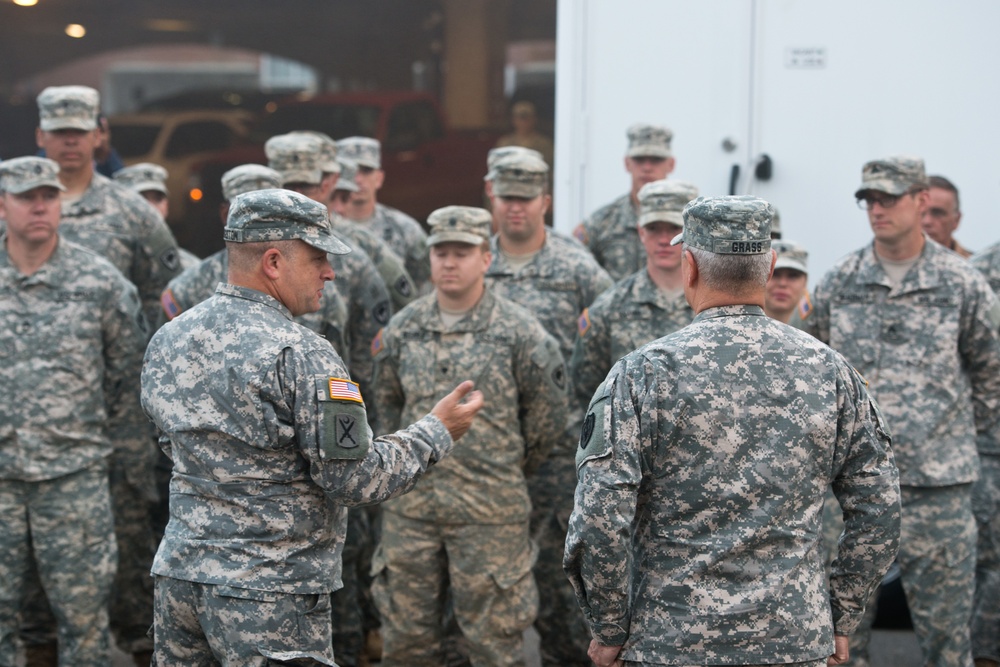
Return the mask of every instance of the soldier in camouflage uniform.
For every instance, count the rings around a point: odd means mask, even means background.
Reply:
[[[154,564],[156,591],[154,634],[157,665],[213,664],[220,659],[230,665],[335,665],[331,643],[330,592],[340,586],[340,558],[348,506],[381,501],[405,492],[431,465],[448,454],[482,404],[482,396],[465,381],[410,428],[373,440],[361,393],[329,342],[291,319],[319,308],[323,283],[335,277],[327,255],[349,251],[333,234],[325,206],[293,191],[269,189],[238,195],[232,203],[225,231],[229,259],[228,282],[220,285],[214,296],[163,327],[149,344],[142,374],[142,406],[159,430],[161,443],[174,462],[169,523]]]
[[[973,655],[976,667],[1000,667],[1000,443],[997,438],[978,438],[977,443],[980,460],[980,478],[973,487],[973,507],[978,527],[976,586],[972,617],[971,636]],[[1000,294],[1000,242],[976,254],[968,261],[983,274],[996,294]]]
[[[574,432],[579,432],[585,411],[596,389],[619,358],[647,343],[690,324],[693,314],[685,298],[681,278],[681,250],[669,242],[683,230],[682,210],[687,203],[698,196],[697,187],[687,182],[662,180],[645,185],[639,192],[640,212],[638,221],[640,241],[646,252],[645,266],[601,294],[593,304],[582,312],[578,321],[578,332],[569,366],[577,410]]]
[[[868,214],[875,242],[841,259],[821,281],[813,295],[814,313],[807,321],[808,331],[841,352],[870,381],[872,393],[881,405],[894,432],[893,450],[899,467],[902,498],[902,531],[899,564],[913,625],[928,667],[971,665],[969,625],[974,587],[976,526],[971,507],[971,486],[978,476],[977,439],[994,447],[1000,423],[1000,304],[983,277],[964,260],[927,239],[921,228],[921,215],[928,202],[927,183],[922,159],[895,157],[867,162],[855,197]],[[855,664],[868,664],[866,635],[861,633],[855,655]]]
[[[0,237],[0,405],[0,664],[14,666],[19,610],[31,570],[35,567],[57,617],[58,663],[78,667],[103,667],[110,664],[108,608],[117,555],[108,478],[108,461],[117,438],[134,437],[128,417],[138,412],[138,370],[148,333],[135,287],[106,259],[59,236],[61,185],[56,161],[27,156],[0,163],[0,216],[7,221],[6,233]],[[143,433],[139,444],[149,442]]]
[[[417,296],[416,288],[399,255],[384,241],[368,229],[347,220],[334,209],[333,200],[336,187],[341,175],[341,166],[338,160],[336,143],[324,133],[311,132],[295,132],[270,138],[266,146],[270,166],[283,175],[283,187],[299,192],[328,205],[334,230],[342,240],[371,259],[389,291],[394,311],[404,307]]]
[[[808,277],[807,268],[808,252],[800,245],[791,241],[777,240],[772,243],[772,248],[776,253],[777,258],[773,274],[768,282],[765,297],[764,309],[768,316],[797,328],[804,329],[800,313],[800,308],[803,299],[807,298]]]
[[[61,236],[103,255],[137,287],[146,317],[151,324],[157,321],[159,296],[169,280],[180,272],[179,248],[164,220],[142,197],[94,171],[93,153],[96,145],[99,96],[96,90],[81,85],[44,88],[37,98],[40,122],[36,135],[38,146],[60,165],[59,179],[66,189],[62,196]],[[111,489],[115,515],[115,529],[119,547],[119,562],[112,594],[110,622],[119,648],[134,655],[139,665],[147,664],[152,645],[146,634],[152,619],[152,587],[148,572],[152,561],[153,535],[151,510],[154,499],[152,446],[141,438],[129,437],[115,443],[115,452],[110,461]],[[53,623],[40,596],[30,594],[24,621],[26,640],[32,644],[51,644]],[[134,427],[149,432],[149,425],[137,415]]]
[[[675,163],[671,147],[672,131],[663,126],[636,124],[627,129],[628,147],[625,159],[625,167],[631,178],[631,191],[600,208],[576,228],[573,235],[591,251],[597,261],[616,281],[636,272],[645,265],[646,255],[638,237],[637,217],[639,208],[638,193],[643,186],[654,181],[665,179],[674,169]]]
[[[420,224],[410,216],[394,208],[378,203],[376,194],[384,182],[385,174],[381,167],[381,149],[378,140],[365,137],[349,137],[336,142],[340,153],[356,162],[358,166],[355,181],[358,190],[352,194],[344,215],[353,222],[364,225],[387,242],[396,253],[404,259],[405,265],[420,294],[430,292],[429,265],[426,242],[426,234]]]
[[[686,207],[682,235],[684,288],[696,315],[692,325],[630,353],[617,363],[592,398],[576,455],[579,479],[565,554],[565,566],[595,638],[589,652],[596,665],[793,665],[815,667],[841,663],[847,656],[847,637],[859,622],[865,604],[897,552],[900,516],[898,478],[887,429],[861,378],[839,354],[805,334],[775,322],[762,311],[766,281],[774,262],[768,231],[772,207],[762,199],[743,197],[699,198]],[[831,484],[842,503],[852,511],[828,585],[819,537],[823,496]]]
[[[445,601],[449,595],[473,666],[524,666],[523,633],[537,614],[538,594],[531,571],[537,552],[529,536],[530,502],[525,475],[537,469],[565,428],[567,403],[564,364],[557,343],[530,313],[485,287],[484,277],[491,260],[489,245],[492,216],[484,209],[453,206],[436,210],[428,219],[432,281],[437,289],[397,314],[376,341],[376,402],[379,407],[379,432],[389,432],[427,410],[448,388],[455,376],[474,378],[485,395],[484,406],[456,453],[421,480],[410,494],[384,503],[382,539],[375,557],[375,598],[383,617],[383,667],[440,667],[445,664],[444,635]]]
[[[497,162],[494,167],[492,206],[494,221],[499,231],[491,242],[492,261],[486,279],[493,292],[527,308],[558,342],[564,359],[571,356],[576,335],[578,314],[614,283],[588,252],[577,243],[552,234],[543,223],[550,199],[547,189],[548,167],[543,161],[526,154],[515,154]],[[571,511],[574,476],[572,457],[578,433],[572,433],[569,421],[566,430],[553,445],[552,454],[528,482],[533,507],[531,525],[540,550],[535,575],[540,597],[539,615],[535,625],[541,638],[542,665],[563,667],[587,664],[586,649],[589,635],[568,582],[561,569],[561,557],[568,517]]]

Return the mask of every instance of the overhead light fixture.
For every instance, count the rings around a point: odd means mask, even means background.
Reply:
[[[85,27],[79,24],[68,24],[65,29],[65,34],[70,37],[79,39],[86,35],[86,31]]]
[[[28,7],[37,5],[38,0],[13,0],[14,4],[19,6]]]

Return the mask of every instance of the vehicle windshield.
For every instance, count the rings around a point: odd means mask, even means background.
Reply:
[[[149,154],[161,129],[159,125],[139,124],[111,124],[111,137],[113,145],[123,159],[135,158]]]
[[[310,130],[324,133],[336,140],[351,136],[375,136],[379,117],[379,107],[360,105],[326,105],[300,104],[302,105],[279,106],[274,112],[264,115],[251,131],[251,140],[258,143],[263,143],[272,136],[300,130]]]

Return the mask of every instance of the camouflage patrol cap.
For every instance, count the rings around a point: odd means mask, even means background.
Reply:
[[[338,156],[337,160],[340,166],[340,177],[336,184],[335,189],[351,192],[357,192],[359,189],[355,181],[358,165],[354,160],[342,156]]]
[[[895,156],[879,160],[874,160],[865,164],[862,171],[862,184],[855,193],[855,198],[861,198],[866,190],[872,190],[898,196],[904,194],[913,188],[927,187],[928,183],[923,159],[906,156]]]
[[[10,159],[0,162],[0,192],[15,194],[26,192],[35,188],[47,186],[56,188],[61,191],[65,191],[65,187],[59,182],[58,175],[60,169],[58,163],[51,159],[33,156],[25,156]]]
[[[113,180],[135,192],[155,191],[168,194],[165,182],[168,176],[166,169],[159,165],[152,163],[139,163],[121,169],[113,174]]]
[[[291,135],[299,135],[299,134],[316,137],[320,140],[321,144],[320,154],[322,162],[322,170],[326,173],[340,173],[341,169],[338,159],[338,154],[337,143],[328,135],[318,131],[307,130],[288,133]]]
[[[653,157],[668,158],[672,156],[671,143],[673,135],[672,131],[667,127],[647,124],[635,124],[627,129],[628,144],[627,157]]]
[[[543,194],[547,185],[549,168],[545,161],[529,154],[515,153],[497,161],[494,166],[493,193],[498,196],[507,197],[521,197],[532,199]]]
[[[44,131],[53,131],[63,129],[74,129],[88,131],[96,129],[99,110],[100,96],[94,88],[72,85],[47,87],[37,97],[39,113],[39,128]]]
[[[749,255],[768,253],[771,247],[770,222],[774,208],[767,202],[759,198],[747,195],[736,196],[700,197],[689,203],[683,211],[684,230],[672,240],[671,245],[681,243],[717,254]]]
[[[776,251],[777,259],[774,268],[776,270],[782,268],[792,269],[804,273],[808,273],[807,268],[808,252],[800,245],[791,241],[783,240],[773,240],[771,246]]]
[[[495,177],[495,173],[494,168],[497,162],[507,157],[514,155],[528,155],[544,161],[544,157],[539,151],[521,146],[504,146],[490,149],[487,156],[487,166],[488,172],[483,181],[492,181]]]
[[[359,166],[374,169],[381,169],[380,152],[380,144],[378,140],[367,137],[354,136],[342,139],[337,142],[337,147],[339,151],[343,156],[354,160]]]
[[[268,159],[268,166],[281,174],[282,185],[292,183],[319,184],[323,179],[322,140],[316,136],[299,132],[273,136],[265,144],[265,153]]]
[[[231,201],[238,195],[257,190],[281,187],[281,175],[276,171],[268,167],[257,164],[244,164],[233,168],[224,173],[221,179],[223,196],[227,201]]]
[[[443,242],[459,242],[474,245],[478,245],[490,240],[492,220],[492,213],[482,208],[462,206],[449,206],[435,210],[430,215],[427,222],[430,229],[430,234],[427,239],[427,244],[432,246]]]
[[[638,225],[642,227],[657,221],[662,221],[683,227],[683,209],[692,200],[698,196],[698,188],[690,183],[682,181],[664,179],[645,184],[639,191],[637,195],[640,207]]]
[[[299,239],[312,246],[332,254],[346,254],[351,250],[333,234],[329,215],[325,206],[299,193],[282,189],[266,189],[245,193],[237,196],[232,200],[224,232],[224,241],[238,243],[261,242]]]

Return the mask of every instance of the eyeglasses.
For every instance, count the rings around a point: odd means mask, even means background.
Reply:
[[[903,195],[890,195],[882,193],[869,193],[864,196],[857,198],[856,202],[859,208],[866,211],[871,210],[875,203],[880,205],[883,209],[888,209],[894,207],[899,201]]]

